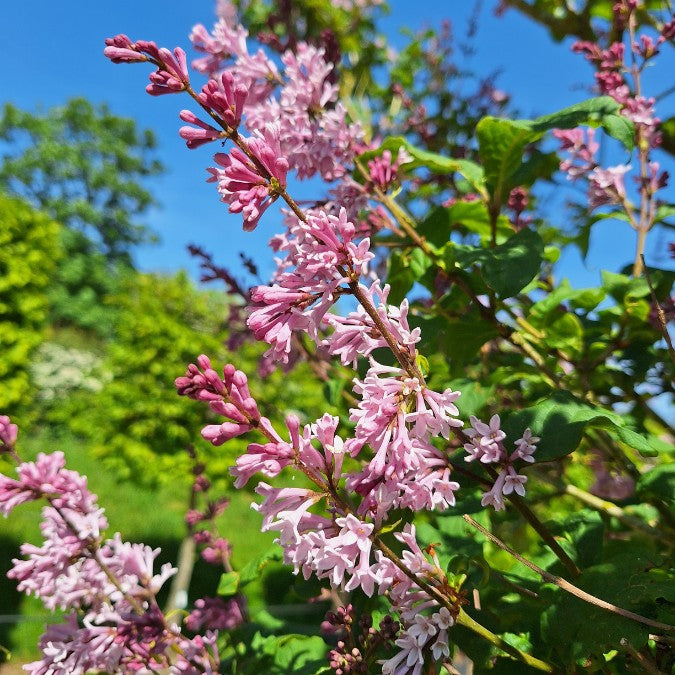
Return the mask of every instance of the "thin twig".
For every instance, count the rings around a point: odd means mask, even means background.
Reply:
[[[640,519],[629,515],[622,508],[615,504],[578,488],[573,485],[565,485],[564,492],[578,499],[594,509],[609,516],[613,517],[626,526],[643,532],[652,536],[662,537],[661,533]]]
[[[463,610],[461,610],[456,620],[457,625],[466,627],[503,651],[515,658],[538,670],[545,672],[553,673],[557,671],[552,665],[533,656],[519,650],[477,622]]]
[[[643,668],[645,673],[650,673],[650,675],[665,675],[653,662],[634,648],[626,638],[621,638],[620,643],[621,647]]]
[[[674,364],[675,362],[675,350],[670,336],[668,331],[666,318],[662,308],[658,300],[650,278],[649,271],[645,263],[644,256],[641,254],[643,269],[645,276],[657,313],[662,334],[667,344],[670,356]]]
[[[584,591],[565,580],[542,569],[519,554],[482,526],[468,515],[463,515],[464,520],[478,530],[492,542],[520,562],[541,576],[544,581],[555,585],[563,590],[588,603],[610,612],[652,627],[668,632],[675,632],[675,626],[673,626],[650,619],[605,601]]]

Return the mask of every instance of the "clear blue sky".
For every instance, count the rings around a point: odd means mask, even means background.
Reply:
[[[113,65],[102,56],[104,38],[122,32],[134,39],[150,39],[165,47],[189,46],[188,35],[193,24],[200,22],[210,27],[214,19],[212,1],[162,3],[157,0],[117,0],[105,3],[76,0],[34,0],[25,3],[11,2],[3,7],[2,37],[5,66],[0,102],[10,101],[21,108],[32,109],[62,104],[72,96],[84,96],[96,103],[107,102],[116,114],[134,117],[141,128],[152,127],[158,136],[160,158],[169,171],[148,185],[162,205],[146,221],[161,236],[162,244],[137,251],[136,260],[142,269],[169,271],[185,266],[194,274],[196,267],[184,248],[189,243],[198,243],[215,253],[216,259],[237,269],[239,250],[261,260],[263,270],[270,269],[271,254],[267,249],[267,239],[279,228],[276,216],[267,217],[253,234],[242,233],[240,216],[230,215],[211,184],[205,184],[205,167],[210,164],[211,147],[189,152],[177,134],[179,126],[178,111],[189,104],[182,96],[148,97],[144,91],[149,69],[143,65]],[[503,18],[493,17],[494,0],[484,1],[471,68],[483,74],[501,69],[498,86],[511,94],[513,103],[523,117],[555,111],[589,96],[580,87],[592,81],[591,68],[565,44],[554,44],[543,29],[510,10]],[[593,241],[591,264],[586,268],[573,252],[564,260],[561,270],[577,287],[597,283],[598,269],[630,262],[634,248],[634,234],[624,223],[606,222],[598,226]],[[401,44],[400,29],[439,25],[442,19],[450,18],[460,31],[475,6],[474,0],[391,0],[392,13],[380,24],[394,46]],[[668,244],[653,235],[647,249],[648,261],[663,266],[669,264],[663,253]],[[656,83],[654,93],[668,87],[668,82]],[[675,67],[672,50],[664,57]],[[670,70],[664,63],[660,66],[661,77]],[[673,102],[666,102],[672,115]]]

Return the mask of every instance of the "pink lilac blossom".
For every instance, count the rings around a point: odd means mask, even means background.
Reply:
[[[596,165],[595,155],[600,146],[595,140],[595,131],[591,128],[587,129],[585,138],[583,129],[578,129],[565,130],[555,129],[552,134],[561,142],[560,149],[567,152],[569,157],[561,162],[560,169],[566,173],[569,180],[575,180],[588,174]]]
[[[455,417],[459,412],[454,404],[460,394],[449,389],[441,393],[435,392],[420,384],[417,378],[408,377],[401,369],[382,366],[371,360],[371,368],[363,381],[355,380],[355,392],[362,395],[358,407],[352,409],[350,419],[356,423],[355,435],[345,443],[345,449],[353,456],[357,456],[367,443],[375,453],[367,465],[358,473],[351,473],[347,478],[347,488],[363,496],[357,513],[371,515],[379,525],[389,508],[432,509],[444,510],[455,503],[454,491],[460,486],[449,479],[450,473],[446,458],[428,442],[431,436],[442,436],[449,439],[450,429],[462,426],[462,422]]]
[[[323,206],[324,211],[332,215],[338,215],[342,207],[346,210],[347,218],[357,226],[357,232],[367,237],[374,229],[371,225],[363,226],[359,217],[361,213],[366,211],[369,207],[368,194],[364,186],[357,182],[349,175],[345,175],[328,191],[329,199]]]
[[[235,466],[230,468],[230,472],[235,478],[235,487],[242,488],[255,474],[260,473],[269,478],[275,477],[287,466],[294,461],[294,450],[292,445],[280,438],[275,442],[271,441],[263,444],[257,443],[250,443],[247,448],[247,452],[237,458]]]
[[[116,633],[113,627],[79,627],[78,615],[74,612],[65,617],[64,622],[49,625],[40,640],[39,646],[42,656],[41,660],[25,664],[24,669],[34,675],[52,675],[63,674],[80,675],[91,671],[118,672],[125,647],[116,641]]]
[[[18,434],[18,426],[12,423],[10,418],[8,416],[0,415],[0,452],[12,450],[16,442]]]
[[[70,611],[63,623],[49,626],[40,643],[43,658],[26,666],[27,671],[39,674],[65,673],[82,674],[95,670],[110,672],[148,672],[170,668],[186,673],[213,672],[217,664],[217,653],[213,645],[214,636],[189,640],[181,636],[177,627],[168,625],[155,600],[156,593],[177,570],[167,563],[156,573],[153,568],[159,550],[140,544],[124,542],[118,534],[106,541],[102,541],[106,521],[94,495],[89,492],[85,477],[66,469],[63,453],[40,454],[35,462],[26,462],[17,467],[18,481],[0,475],[0,502],[6,514],[22,502],[45,498],[49,505],[43,508],[41,530],[45,542],[40,546],[25,544],[20,548],[24,559],[15,559],[7,577],[17,580],[19,590],[40,598],[48,609]],[[206,669],[196,670],[195,663],[210,663]]]
[[[279,128],[275,125],[268,125],[265,130],[245,140],[247,148],[265,170],[265,175],[262,175],[260,167],[238,147],[233,148],[229,154],[217,153],[214,158],[221,168],[209,168],[210,176],[207,182],[217,182],[222,201],[229,204],[229,211],[233,213],[242,213],[244,218],[244,230],[249,231],[255,229],[263,213],[277,199],[280,189],[285,189],[288,162],[282,155],[279,144]]]
[[[661,120],[655,114],[655,99],[636,96],[626,100],[624,107],[621,112],[637,126],[641,134],[648,142],[651,148],[657,146],[660,142],[660,136],[658,135],[657,130]]]
[[[150,60],[158,65],[158,69],[149,76],[151,82],[146,88],[147,93],[154,96],[184,91],[190,82],[185,51],[178,47],[172,52],[165,48],[158,48],[154,42],[139,40],[134,43],[125,35],[121,34],[105,40],[104,55],[114,63],[137,62]]]
[[[332,520],[310,513],[309,509],[324,495],[301,489],[276,489],[261,482],[255,490],[264,497],[263,504],[252,506],[263,514],[263,531],[276,531],[280,533],[277,541],[284,550],[284,561],[294,566],[295,573],[302,571],[305,580],[314,574],[319,578],[327,578],[332,586],[349,591],[359,588],[369,596],[373,594],[377,580],[371,558],[373,524],[364,522],[350,514]]]
[[[439,607],[438,602],[424,591],[407,575],[378,551],[376,555],[377,560],[375,573],[378,579],[380,595],[387,593],[394,609],[400,613],[404,628],[395,644],[400,647],[400,651],[390,659],[382,662],[382,672],[400,675],[408,675],[413,672],[420,672],[425,660],[424,656],[430,653],[436,662],[449,655],[448,631],[455,623],[455,615],[446,607]],[[414,524],[406,524],[403,530],[394,535],[407,549],[403,551],[402,559],[406,567],[416,575],[425,577],[426,581],[432,585],[442,573],[438,567],[430,564],[417,542]]]
[[[322,343],[331,354],[340,356],[343,365],[351,365],[356,368],[359,356],[368,357],[374,349],[388,346],[386,340],[372,319],[366,312],[361,305],[357,310],[344,317],[337,314],[326,314],[323,322],[334,330]],[[382,289],[378,280],[369,287],[362,287],[365,294],[375,308],[381,320],[400,345],[407,349],[409,354],[414,357],[415,353],[414,345],[420,340],[420,328],[410,329],[407,318],[409,308],[408,301],[404,299],[399,308],[386,303],[391,288],[387,284]]]
[[[236,84],[233,75],[225,70],[219,77],[209,80],[202,88],[201,92],[197,97],[201,104],[215,112],[221,117],[230,128],[235,129],[239,126],[248,94],[248,90],[243,83]]]
[[[17,505],[29,501],[34,501],[43,497],[51,497],[53,506],[87,514],[96,512],[96,501],[87,488],[87,479],[73,471],[65,469],[65,456],[61,451],[48,455],[40,452],[35,462],[25,462],[17,468],[18,480],[14,480],[0,474],[0,509],[6,517]]]
[[[628,69],[626,65],[625,44],[615,43],[605,50],[595,43],[580,40],[572,45],[573,51],[583,53],[588,60],[595,65],[598,70],[595,75],[600,93],[609,95],[622,105],[621,114],[635,123],[638,135],[647,141],[650,147],[658,146],[660,139],[657,128],[660,121],[654,114],[654,100],[633,94],[624,76]],[[640,35],[640,42],[630,45],[633,57],[639,57],[642,61],[641,69],[658,51],[658,47],[665,39],[662,34],[655,42],[650,36]],[[627,11],[624,5],[622,9],[616,15],[625,20],[632,10]],[[633,82],[635,89],[639,91],[638,82]]]
[[[326,60],[324,51],[300,41],[293,51],[286,51],[281,58],[284,68],[283,78],[274,64],[259,50],[254,56],[248,53],[246,42],[247,32],[239,26],[233,29],[223,18],[216,25],[212,36],[200,25],[195,27],[191,38],[195,47],[208,55],[193,64],[195,68],[213,77],[227,73],[248,90],[249,104],[245,124],[250,131],[263,131],[269,123],[279,123],[282,155],[288,159],[290,169],[296,170],[300,179],[311,177],[318,172],[326,180],[334,180],[347,174],[345,167],[351,163],[355,154],[354,147],[362,142],[362,131],[359,125],[348,123],[345,107],[337,100],[337,88],[329,78],[334,65]],[[234,63],[225,66],[230,57],[234,57]],[[280,85],[278,97],[273,96],[274,91]]]
[[[231,630],[244,623],[244,617],[240,603],[244,600],[236,597],[226,599],[205,597],[195,601],[193,610],[184,621],[188,630],[195,632],[200,631],[204,628],[211,630]]]
[[[398,171],[403,164],[411,162],[413,159],[404,148],[399,148],[396,160],[392,159],[391,151],[385,150],[382,155],[374,158],[368,162],[369,175],[372,182],[377,188],[385,192],[399,180]]]
[[[423,614],[417,614],[408,627],[394,643],[402,649],[393,657],[381,663],[383,675],[408,675],[412,673],[420,673],[425,661],[424,656],[430,649],[434,662],[449,657],[448,629],[454,625],[454,619],[447,607],[442,607],[430,617]]]
[[[211,75],[215,73],[220,69],[222,62],[231,57],[245,56],[247,52],[246,41],[249,33],[240,25],[231,28],[232,20],[221,18],[214,26],[211,34],[202,24],[198,24],[193,27],[190,37],[193,46],[197,51],[208,55],[192,62],[192,67],[199,72]]]
[[[533,454],[537,444],[541,439],[533,434],[529,428],[525,429],[521,438],[517,439],[514,443],[516,449],[510,455],[506,449],[503,442],[506,438],[506,434],[501,428],[501,423],[499,415],[493,415],[488,424],[485,423],[473,416],[470,417],[471,427],[464,432],[470,440],[463,445],[468,454],[465,458],[465,462],[479,461],[485,464],[498,464],[501,468],[492,488],[483,495],[481,502],[483,506],[489,505],[497,510],[501,510],[505,508],[503,496],[515,493],[524,497],[527,477],[516,472],[512,464],[518,459],[527,462],[534,462]]]
[[[194,27],[190,38],[196,50],[207,55],[192,62],[192,67],[212,78],[217,78],[228,71],[240,85],[246,88],[249,103],[260,104],[268,101],[274,90],[282,81],[276,65],[273,61],[267,58],[262,50],[249,55],[247,44],[248,31],[236,22],[236,17],[232,16],[226,19],[222,18],[215,24],[212,35],[201,23]],[[231,60],[235,62],[226,67],[226,63]],[[275,120],[268,118],[267,122]]]
[[[337,99],[337,87],[328,78],[334,66],[326,61],[324,50],[299,42],[294,52],[288,51],[282,55],[285,81],[277,98],[267,98],[248,111],[246,125],[250,130],[259,129],[271,121],[278,120],[281,126],[281,143],[284,154],[289,160],[290,168],[297,171],[298,178],[305,179],[319,173],[324,180],[330,181],[344,176],[347,172],[345,167],[352,163],[356,148],[362,141],[362,130],[358,124],[348,123],[346,109]]]
[[[527,189],[522,186],[518,186],[510,191],[507,202],[507,207],[513,211],[515,215],[509,220],[515,229],[519,230],[525,227],[531,223],[533,217],[527,216],[523,217],[523,212],[527,209],[529,201]]]
[[[595,481],[589,490],[593,494],[606,499],[617,500],[621,500],[629,498],[635,491],[635,482],[630,476],[622,474],[610,465],[605,462],[601,454],[596,452],[591,460],[590,465],[595,475]]]
[[[212,367],[209,358],[202,354],[197,360],[198,364],[190,364],[185,376],[176,379],[175,384],[179,395],[185,395],[196,400],[207,401],[211,411],[230,419],[218,425],[208,425],[202,429],[202,436],[215,445],[219,445],[254,428],[261,429],[272,440],[264,445],[253,443],[249,445],[247,454],[238,458],[237,468],[232,470],[237,479],[235,483],[236,488],[243,486],[253,474],[259,471],[270,477],[277,475],[292,459],[292,447],[280,438],[267,418],[260,415],[256,401],[250,394],[246,375],[231,364],[224,366],[222,379]]]
[[[179,113],[180,119],[196,126],[184,126],[180,128],[179,133],[180,137],[186,140],[186,144],[189,149],[195,149],[205,144],[213,141],[225,135],[226,133],[202,121],[189,110],[184,110]]]
[[[218,565],[223,566],[226,561],[229,560],[232,554],[232,547],[227,539],[223,539],[222,537],[217,537],[209,540],[208,545],[203,548],[201,553],[202,559],[210,565]],[[198,539],[195,535],[195,541]]]
[[[286,421],[291,443],[280,440],[264,444],[254,443],[249,444],[246,454],[239,456],[230,471],[236,479],[235,486],[242,487],[255,473],[261,473],[267,477],[273,477],[279,474],[282,469],[294,461],[309,475],[314,477],[320,485],[324,481],[324,476],[329,476],[335,485],[340,481],[344,449],[344,440],[335,434],[338,424],[338,418],[326,414],[313,424],[305,426],[301,435],[299,420],[294,414],[287,417]],[[323,451],[318,451],[313,444],[314,440],[318,441]]]
[[[357,243],[354,239],[356,234],[356,228],[347,218],[346,210],[342,209],[337,217],[321,211],[308,215],[305,222],[299,220],[293,232],[293,239],[284,242],[287,251],[288,269],[295,269],[277,275],[277,284],[270,286],[258,286],[251,291],[250,315],[247,323],[257,339],[267,342],[272,347],[266,354],[280,361],[287,362],[291,349],[291,336],[293,330],[307,332],[310,337],[316,340],[323,317],[334,303],[341,292],[340,285],[351,282],[354,276],[363,275],[367,270],[367,264],[374,256],[369,250],[370,242],[367,238]]]
[[[620,166],[610,167],[603,169],[596,167],[589,176],[589,207],[592,210],[601,206],[611,204],[620,204],[626,198],[626,194],[624,182],[624,174],[632,168],[631,165],[618,165]]]

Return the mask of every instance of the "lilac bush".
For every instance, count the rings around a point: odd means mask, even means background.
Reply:
[[[304,672],[379,672],[398,675],[432,673],[451,662],[457,646],[485,669],[508,659],[548,673],[581,666],[595,653],[584,644],[569,655],[556,643],[554,624],[564,624],[569,601],[588,603],[609,636],[632,660],[649,659],[673,630],[659,609],[640,600],[633,609],[603,598],[592,582],[601,554],[576,547],[582,538],[571,516],[560,526],[542,521],[525,501],[531,483],[566,485],[563,468],[563,459],[589,442],[643,475],[625,449],[650,457],[660,423],[654,416],[639,432],[613,411],[612,384],[589,384],[597,367],[609,372],[629,328],[626,318],[608,349],[598,336],[617,319],[597,310],[606,290],[589,298],[553,286],[545,262],[545,227],[528,215],[536,141],[551,130],[567,155],[559,167],[573,180],[588,179],[589,209],[617,205],[640,235],[632,275],[606,285],[619,303],[648,295],[633,285],[643,270],[644,235],[657,223],[657,193],[668,179],[649,154],[659,141],[653,100],[641,95],[638,73],[673,31],[665,24],[657,39],[636,35],[635,2],[622,2],[613,11],[629,28],[633,66],[626,66],[623,42],[606,48],[584,41],[574,47],[597,65],[601,97],[535,121],[486,118],[476,128],[480,164],[418,149],[400,136],[373,142],[361,123],[350,119],[334,76],[336,67],[324,48],[301,40],[275,58],[261,48],[254,52],[246,29],[226,10],[211,31],[196,25],[190,38],[201,57],[191,65],[209,81],[196,89],[184,51],[121,35],[106,40],[105,55],[114,62],[150,64],[149,95],[186,94],[194,109],[180,112],[187,149],[222,142],[208,173],[230,213],[241,214],[243,230],[253,230],[273,203],[281,203],[284,229],[270,240],[278,266],[269,284],[256,285],[247,296],[247,324],[255,339],[267,343],[266,365],[292,365],[291,352],[299,346],[341,380],[349,409],[340,417],[326,413],[313,422],[289,413],[282,429],[268,418],[247,375],[231,363],[218,368],[203,354],[176,381],[177,393],[204,403],[215,417],[201,434],[216,447],[246,434],[248,444],[231,469],[235,489],[254,481],[262,530],[274,532],[285,563],[306,580],[319,579],[338,599],[357,598],[366,615],[363,634],[354,633],[355,607],[349,604],[328,615],[327,626],[340,640]],[[66,469],[62,453],[18,464],[18,480],[0,477],[0,507],[6,515],[22,502],[44,499],[43,547],[25,545],[10,574],[24,591],[68,612],[63,622],[50,627],[41,640],[42,660],[26,667],[32,672],[239,672],[228,636],[248,621],[241,591],[243,573],[230,568],[228,542],[203,529],[195,533],[204,558],[225,568],[219,598],[200,598],[186,617],[163,614],[156,598],[161,585],[176,571],[169,565],[154,573],[155,550],[104,536],[106,521],[84,478]],[[509,390],[497,380],[479,404],[462,404],[469,395],[442,373],[444,355],[435,353],[429,333],[449,334],[472,321],[485,338],[469,347],[484,369],[496,353],[500,378],[520,383]],[[475,551],[454,557],[427,534],[433,522],[439,538],[452,515],[459,516],[467,542],[478,532],[555,588],[548,607],[528,608],[526,602],[542,602],[545,590]],[[440,192],[445,174],[459,176],[440,209],[451,228],[441,233],[397,204],[395,197],[420,166],[437,178]],[[637,149],[640,165],[639,208],[630,203],[623,179],[630,166],[600,167],[594,128],[582,132],[578,125],[602,126],[609,136]],[[507,507],[531,525],[548,551],[532,562],[485,528],[491,521],[497,529]],[[518,594],[518,629],[482,611],[476,566]],[[654,540],[657,524],[579,489],[571,491],[587,505]],[[290,177],[325,181],[326,197],[305,209],[291,195]],[[1,451],[15,456],[16,426],[0,417]],[[382,278],[383,246],[392,241],[382,230],[398,238],[399,255]],[[496,614],[507,602],[505,590],[485,590]],[[212,518],[223,502],[209,513],[188,512],[190,526]],[[479,222],[460,242],[451,231],[466,222]],[[673,352],[667,331],[643,337],[651,348],[663,338]],[[427,289],[423,299],[410,302],[415,281]],[[657,495],[651,500],[665,525],[669,522]],[[623,667],[616,653],[604,657],[612,669]],[[373,607],[387,611],[374,630]],[[261,667],[252,641],[251,672]],[[627,629],[630,649],[614,638]],[[589,517],[585,526],[599,531],[600,519]],[[512,370],[515,357],[523,358],[523,370]],[[589,340],[569,338],[578,328]],[[209,489],[201,473],[198,491]],[[547,618],[534,628],[532,616]],[[660,294],[666,282],[656,273]],[[623,78],[633,72],[632,88]]]

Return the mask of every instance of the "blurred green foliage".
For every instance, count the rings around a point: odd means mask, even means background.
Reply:
[[[0,117],[0,137],[3,153],[0,168],[0,187],[9,193],[21,196],[65,226],[83,232],[108,258],[127,257],[129,248],[150,238],[149,230],[136,220],[154,203],[151,193],[142,186],[145,179],[162,172],[162,166],[154,155],[156,140],[151,130],[139,131],[134,120],[113,115],[106,105],[95,106],[84,98],[74,98],[62,106],[40,113],[22,111],[11,104],[5,104]]]
[[[47,293],[61,255],[59,236],[61,228],[50,217],[37,211],[21,200],[0,195],[0,408],[6,414],[16,414],[19,405],[28,403],[32,397],[28,368],[33,352],[45,335],[49,308]]]
[[[189,485],[190,461],[184,449],[195,440],[205,420],[204,406],[176,395],[173,382],[200,353],[210,354],[214,359],[222,358],[226,301],[221,294],[197,290],[183,272],[172,277],[148,274],[132,273],[121,283],[118,293],[106,297],[106,307],[114,311],[113,338],[106,343],[102,368],[106,378],[101,390],[94,394],[82,391],[74,395],[72,405],[55,412],[59,419],[92,442],[96,456],[121,479],[147,483],[184,481]]]

